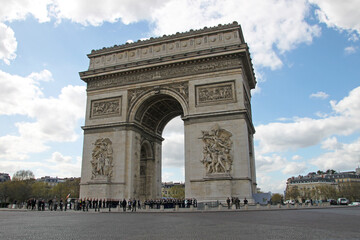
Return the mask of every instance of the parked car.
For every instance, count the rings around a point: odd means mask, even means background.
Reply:
[[[360,206],[360,202],[353,202],[349,204],[347,205],[349,206]]]
[[[333,199],[328,199],[328,201],[330,204],[331,205],[337,205],[337,201]]]
[[[295,204],[295,200],[287,200],[283,203],[288,204],[294,205]]]
[[[349,204],[349,200],[345,198],[338,198],[337,203],[337,204],[341,205],[345,205]]]

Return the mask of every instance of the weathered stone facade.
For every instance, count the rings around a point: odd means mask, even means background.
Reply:
[[[223,200],[230,196],[251,199],[256,189],[256,180],[253,144],[254,129],[251,116],[250,91],[256,84],[249,53],[239,25],[235,22],[232,24],[181,33],[94,51],[89,54],[90,65],[88,70],[80,73],[81,79],[87,83],[87,105],[84,132],[84,142],[80,197],[121,199],[126,198],[159,198],[161,194],[161,160],[162,132],[166,124],[175,117],[180,115],[184,121],[185,147],[185,193],[187,198],[196,198],[201,201]]]

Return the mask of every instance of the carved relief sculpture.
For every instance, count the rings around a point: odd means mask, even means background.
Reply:
[[[197,104],[210,103],[217,102],[215,103],[233,101],[235,100],[234,93],[234,82],[229,82],[227,83],[213,84],[198,86],[196,88],[197,100]]]
[[[186,100],[188,103],[188,83],[186,82],[182,82],[184,83],[174,84],[169,86],[174,89],[182,95]]]
[[[91,117],[111,116],[112,115],[121,115],[121,98],[117,98],[105,99],[93,101],[91,105]]]
[[[183,83],[173,84],[169,84],[161,85],[154,87],[145,87],[136,89],[132,89],[128,90],[128,106],[130,107],[133,102],[143,93],[151,89],[162,88],[162,89],[171,88],[180,93],[188,103],[189,96],[188,90],[188,82],[181,82]]]
[[[94,144],[94,148],[92,152],[92,158],[91,162],[92,166],[92,179],[99,177],[106,177],[111,178],[112,176],[113,163],[112,165],[113,157],[112,141],[108,138],[101,138],[96,140]]]
[[[219,125],[215,125],[210,131],[202,131],[202,136],[201,138],[204,144],[203,149],[203,157],[201,161],[204,165],[206,169],[206,174],[223,173],[230,173],[232,165],[232,161],[233,161],[231,153],[232,147],[232,142],[231,138],[232,134],[228,131],[219,127]]]

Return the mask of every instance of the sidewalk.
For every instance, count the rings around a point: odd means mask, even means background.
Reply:
[[[197,212],[201,213],[208,212],[235,212],[258,211],[270,211],[293,210],[320,209],[335,208],[360,207],[358,206],[335,205],[331,205],[324,203],[326,204],[310,205],[288,205],[290,204],[284,205],[251,205],[243,206],[239,209],[235,209],[235,204],[229,209],[225,206],[221,205],[212,208],[205,206],[204,209],[200,209],[194,208],[191,205],[190,208],[166,208],[160,207],[160,209],[155,209],[145,208],[137,209],[133,212],[127,209],[125,212],[120,207],[108,209],[109,208],[101,208],[100,212],[90,209],[87,211],[78,210],[78,211],[73,210],[61,211],[50,211],[53,212],[61,212],[96,213],[193,213]],[[0,211],[4,211],[37,212],[43,212],[45,211],[32,210],[24,208],[0,208]],[[45,212],[51,212],[46,209]]]

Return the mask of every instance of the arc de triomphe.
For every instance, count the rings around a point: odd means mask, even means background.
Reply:
[[[230,24],[166,36],[92,51],[88,56],[90,60],[89,70],[80,73],[81,79],[87,83],[87,100],[81,177],[80,198],[143,199],[155,199],[161,196],[162,131],[167,123],[179,114],[184,122],[185,154],[185,198],[195,198],[199,201],[223,200],[231,196],[253,200],[252,194],[256,192],[256,182],[253,137],[255,131],[252,122],[250,89],[255,88],[256,82],[247,45],[244,40],[240,25],[235,22]]]

